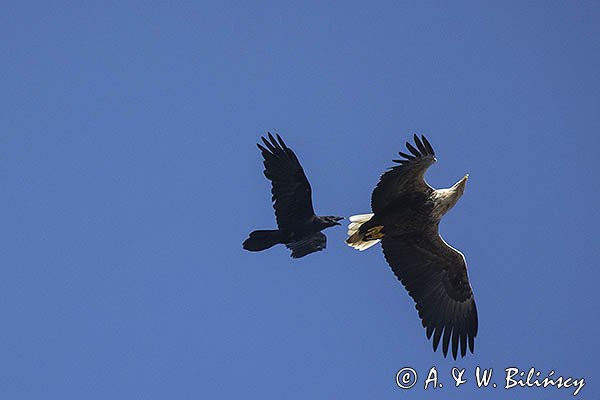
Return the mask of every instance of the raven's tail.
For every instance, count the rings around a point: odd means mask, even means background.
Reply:
[[[370,214],[354,215],[349,218],[350,222],[351,222],[348,227],[348,237],[346,240],[346,244],[360,251],[363,251],[380,242],[380,239],[376,239],[365,237],[368,233],[372,238],[372,234],[380,232],[370,232],[381,227],[372,228],[364,234],[359,231],[362,225],[370,220],[374,214]],[[383,237],[380,234],[375,236]]]
[[[243,248],[250,251],[261,251],[269,248],[277,244],[282,243],[283,239],[281,232],[278,230],[257,230],[250,233],[249,237],[243,242]]]

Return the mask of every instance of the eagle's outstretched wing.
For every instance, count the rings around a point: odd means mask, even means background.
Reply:
[[[398,153],[405,159],[393,160],[393,161],[400,164],[393,167],[382,175],[378,184],[372,193],[371,204],[374,213],[377,214],[386,208],[391,202],[402,194],[408,192],[420,192],[429,194],[433,189],[424,181],[423,176],[428,167],[436,162],[435,153],[431,145],[424,136],[419,137],[414,134],[414,139],[416,148],[407,141],[406,146],[411,154],[400,152]]]
[[[468,278],[464,255],[450,246],[440,237],[436,227],[425,232],[399,235],[386,235],[381,243],[385,257],[395,274],[405,287],[414,301],[429,340],[433,333],[433,349],[436,351],[443,333],[443,355],[447,355],[449,344],[452,338],[452,353],[455,360],[460,343],[461,357],[466,355],[467,341],[470,351],[474,352],[474,341],[478,328],[478,317],[473,294]]]
[[[296,225],[304,222],[314,215],[314,211],[311,196],[311,188],[300,163],[293,151],[287,147],[279,135],[276,135],[277,140],[268,132],[269,140],[261,136],[264,146],[257,144],[262,153],[264,160],[264,174],[272,183],[272,196],[278,227],[282,229],[291,229]]]
[[[292,251],[291,256],[293,258],[299,258],[311,253],[315,252],[320,251],[326,248],[327,239],[325,234],[318,232],[311,235],[303,238],[297,241],[286,244],[286,247]]]

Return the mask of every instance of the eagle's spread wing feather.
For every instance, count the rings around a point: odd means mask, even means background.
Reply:
[[[279,135],[277,135],[277,140],[269,133],[269,140],[261,137],[265,146],[257,144],[262,153],[264,160],[264,174],[272,183],[272,196],[277,222],[280,229],[288,229],[299,223],[307,221],[314,213],[311,196],[311,188],[300,163],[293,151],[287,147]]]
[[[372,208],[375,214],[385,209],[391,202],[402,194],[409,191],[414,192],[424,192],[428,193],[433,190],[424,180],[423,176],[428,167],[436,161],[435,157],[435,153],[431,145],[424,136],[419,137],[414,134],[415,147],[407,141],[406,146],[410,154],[398,152],[405,159],[393,160],[393,161],[400,164],[393,167],[382,175],[378,184],[372,194],[371,202]]]
[[[326,244],[327,240],[326,236],[320,232],[314,234],[303,238],[297,241],[287,244],[286,243],[286,247],[292,251],[291,257],[295,258],[299,258],[311,253],[315,252],[320,251],[326,248]]]
[[[465,357],[468,341],[469,351],[474,352],[474,339],[477,335],[478,325],[477,312],[472,290],[468,278],[465,259],[461,253],[444,242],[436,228],[427,232],[406,234],[396,236],[388,234],[381,241],[385,257],[395,274],[405,287],[414,300],[428,339],[433,335],[433,348],[435,352],[441,339],[444,357],[447,353],[451,340],[453,356],[455,360],[460,345],[461,356]]]

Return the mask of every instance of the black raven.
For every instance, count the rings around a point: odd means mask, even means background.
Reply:
[[[243,243],[243,248],[250,251],[261,251],[281,243],[291,250],[291,257],[299,258],[311,253],[325,249],[326,245],[326,236],[320,232],[326,228],[339,224],[343,217],[329,216],[316,216],[313,209],[310,184],[304,173],[301,165],[293,151],[287,147],[279,135],[277,135],[277,140],[268,132],[269,141],[261,136],[264,146],[257,144],[264,159],[264,174],[272,183],[272,196],[278,228],[278,230],[257,230],[250,233],[249,237]]]
[[[350,217],[347,244],[359,250],[364,250],[381,241],[384,256],[395,274],[414,300],[428,339],[433,336],[433,348],[436,352],[443,333],[443,355],[447,355],[449,345],[452,338],[452,353],[455,360],[459,346],[462,358],[466,355],[467,341],[470,351],[474,352],[474,342],[478,329],[478,316],[473,294],[468,277],[465,258],[461,252],[448,245],[441,237],[438,229],[441,218],[453,207],[464,192],[468,174],[449,189],[434,189],[423,180],[424,173],[436,160],[433,148],[423,135],[420,140],[415,134],[414,139],[416,147],[407,141],[406,145],[410,154],[400,152],[401,160],[392,160],[398,164],[382,175],[372,194],[371,203],[373,213]]]

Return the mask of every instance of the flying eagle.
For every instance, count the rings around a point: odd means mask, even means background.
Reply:
[[[243,243],[243,248],[250,251],[259,251],[267,249],[277,244],[285,244],[287,248],[291,250],[291,257],[299,258],[311,253],[325,249],[327,238],[321,231],[326,228],[340,224],[339,221],[344,217],[328,216],[316,216],[313,209],[310,184],[297,157],[291,149],[287,147],[279,135],[276,135],[277,140],[268,132],[268,140],[261,136],[264,146],[257,144],[264,159],[264,175],[272,182],[272,197],[277,223],[279,230],[256,230],[250,233],[249,237]]]
[[[414,300],[428,339],[433,336],[433,351],[437,350],[440,341],[443,336],[443,355],[447,356],[449,345],[452,340],[452,354],[455,360],[459,346],[462,358],[466,355],[467,343],[472,354],[478,329],[478,317],[472,289],[469,282],[464,254],[446,243],[440,235],[438,229],[441,218],[455,205],[464,192],[468,174],[449,189],[434,189],[425,182],[424,175],[429,166],[436,162],[435,153],[431,145],[424,136],[414,135],[415,147],[407,141],[406,146],[410,154],[400,152],[401,159],[392,161],[398,163],[382,175],[370,198],[373,213],[351,216],[346,244],[361,251],[381,242],[384,255],[392,270]]]

